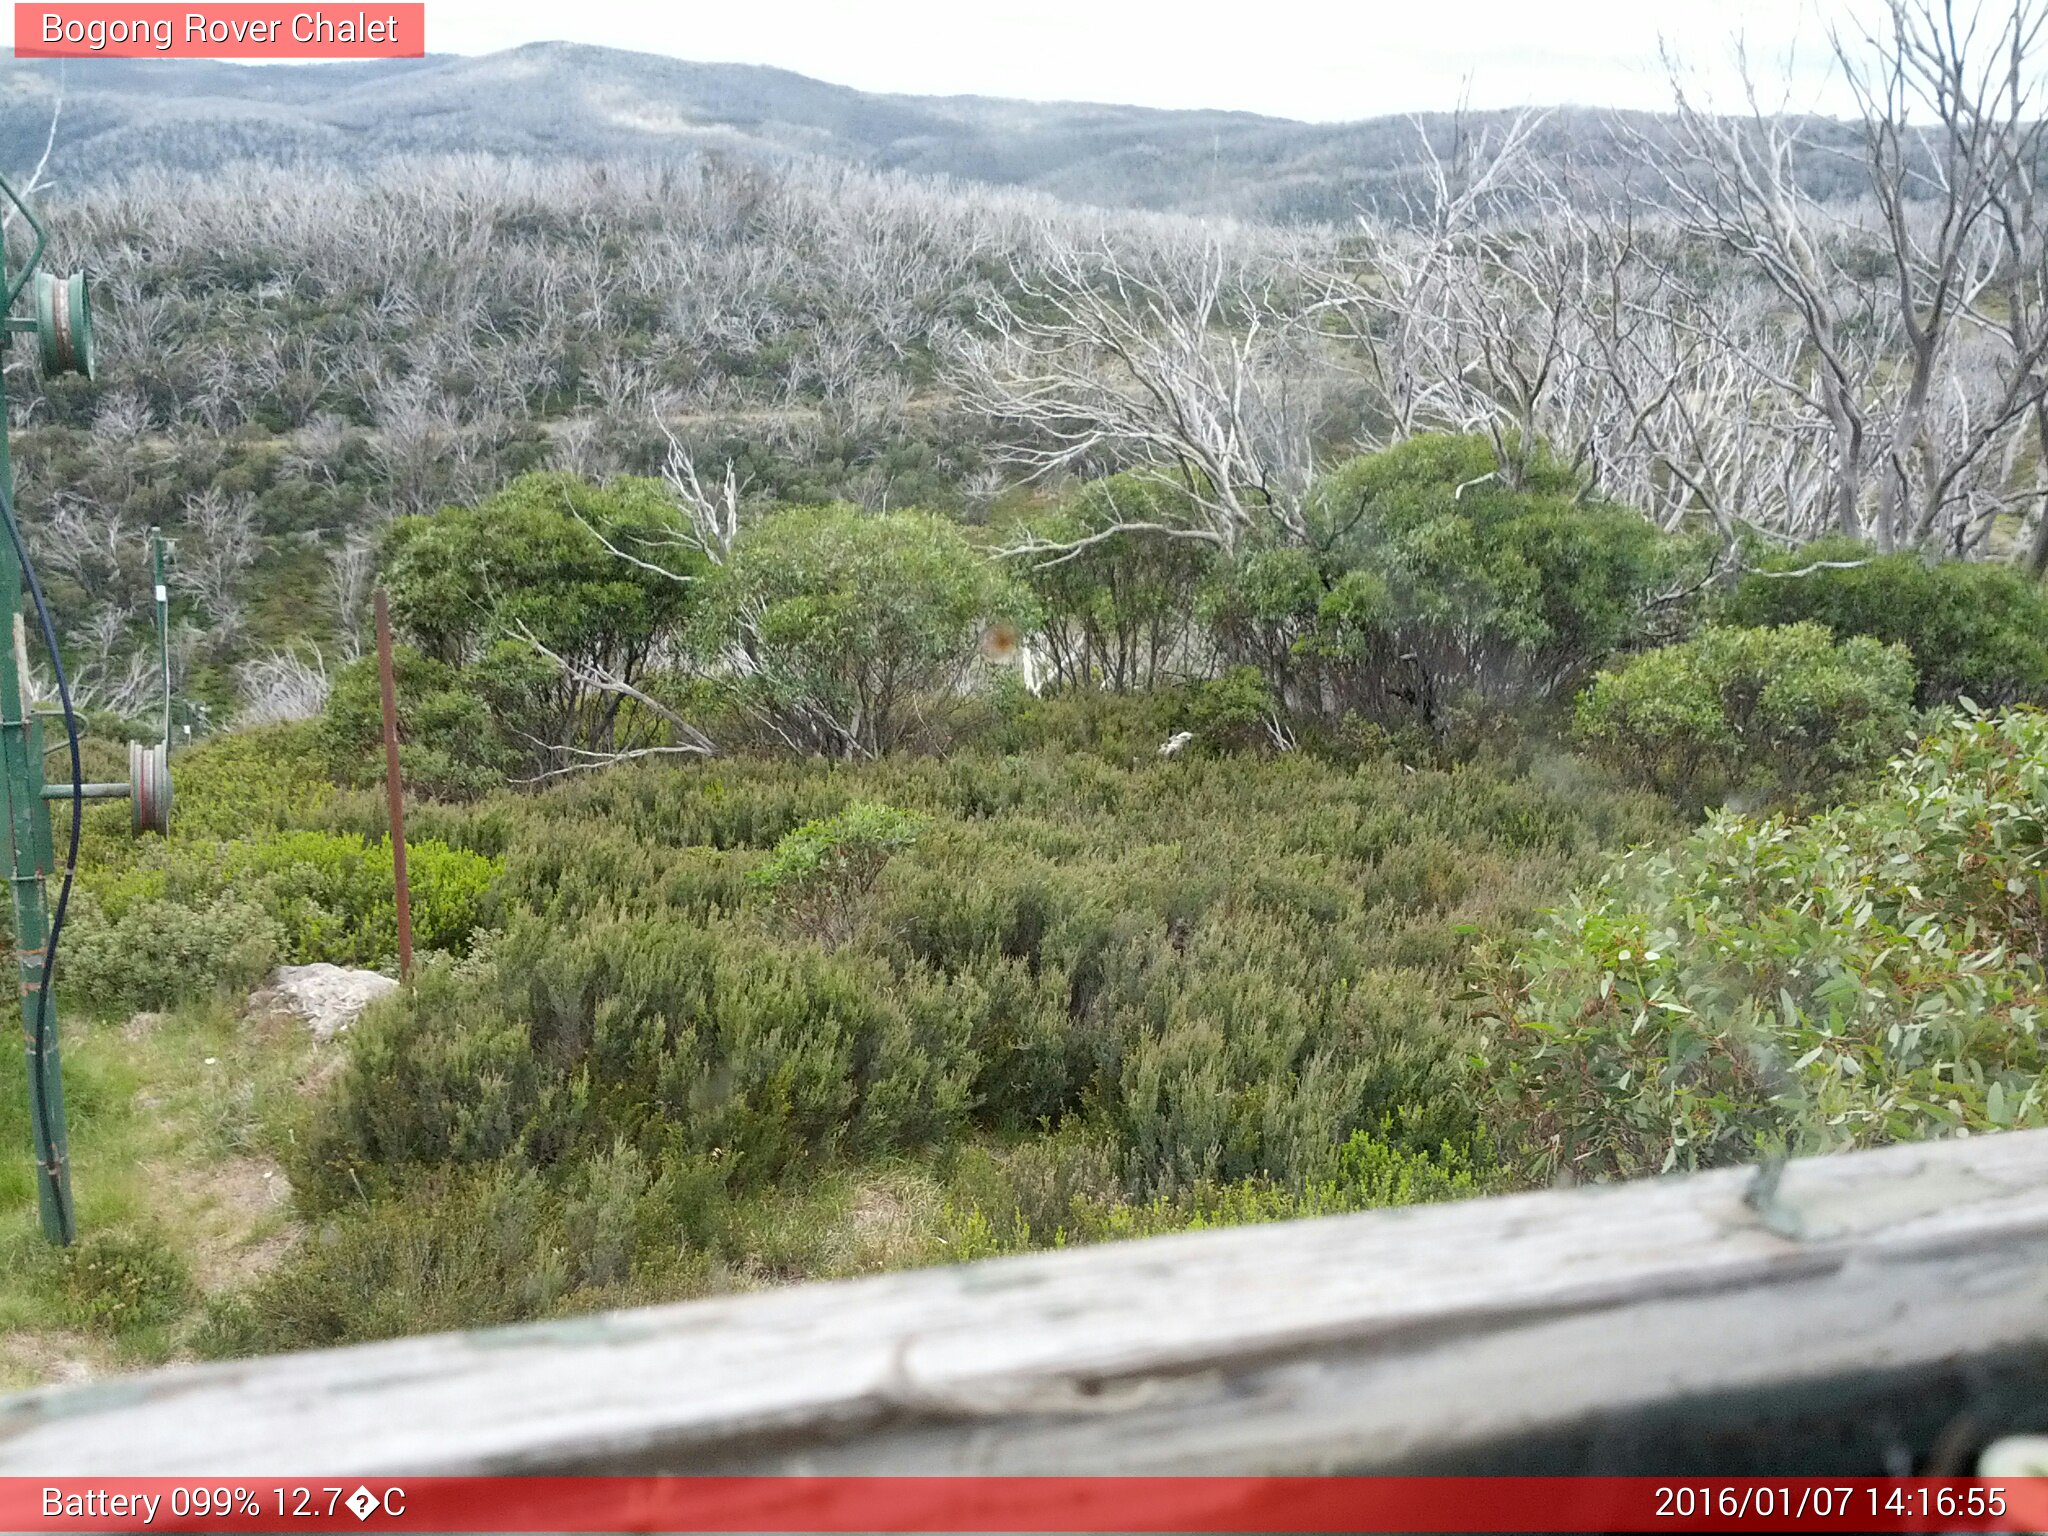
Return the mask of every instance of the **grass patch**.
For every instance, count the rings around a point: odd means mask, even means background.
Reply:
[[[189,1358],[210,1297],[246,1284],[279,1261],[296,1227],[283,1166],[303,1104],[302,1083],[318,1050],[301,1030],[281,1024],[251,1025],[217,1002],[127,1020],[66,1020],[62,1040],[79,1244],[61,1251],[43,1241],[37,1221],[26,1085],[17,1073],[0,1087],[0,1212],[0,1388],[7,1389]]]

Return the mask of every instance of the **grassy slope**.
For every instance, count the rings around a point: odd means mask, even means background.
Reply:
[[[194,1284],[166,1320],[96,1327],[80,1311],[86,1299],[69,1261],[42,1241],[37,1225],[25,1084],[17,1073],[0,1086],[0,1296],[0,1389],[163,1362],[189,1352],[200,1296],[248,1282],[280,1258],[295,1227],[279,1157],[316,1051],[305,1032],[286,1023],[252,1028],[219,1003],[207,1002],[132,1021],[68,1021],[65,1030],[65,1071],[78,1223],[87,1255],[109,1231],[155,1235],[178,1258]]]

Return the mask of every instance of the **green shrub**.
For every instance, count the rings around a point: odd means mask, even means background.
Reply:
[[[547,1311],[571,1285],[559,1210],[547,1199],[539,1178],[529,1170],[493,1168],[468,1175],[420,1179],[403,1202],[333,1214],[302,1236],[286,1266],[263,1279],[232,1308],[216,1309],[202,1341],[215,1356],[252,1354],[518,1321]]]
[[[1723,608],[1724,622],[1741,625],[1825,624],[1837,637],[1864,636],[1907,647],[1918,671],[1917,702],[1923,706],[1952,703],[1965,697],[1985,706],[2048,701],[2048,589],[2007,564],[1987,561],[1928,560],[1917,554],[1878,555],[1863,546],[1836,537],[1770,559],[1742,580]]]
[[[1078,544],[1076,552],[1019,558],[1015,567],[1039,604],[1040,636],[1052,681],[1066,687],[1099,687],[1120,691],[1156,687],[1187,666],[1198,638],[1195,596],[1217,561],[1217,546],[1199,540],[1145,532],[1110,532],[1117,524],[1142,523],[1177,528],[1188,524],[1186,492],[1155,478],[1125,473],[1090,482],[1058,510],[1029,524],[1028,532],[1049,545]]]
[[[1476,694],[1495,703],[1539,701],[1573,687],[1594,665],[1647,633],[1647,602],[1698,554],[1690,543],[1663,535],[1630,509],[1585,499],[1571,474],[1537,453],[1517,488],[1499,481],[1492,445],[1483,437],[1424,436],[1347,463],[1317,482],[1310,501],[1311,546],[1249,550],[1220,575],[1205,598],[1205,611],[1226,654],[1261,669],[1292,707],[1312,713],[1412,713],[1435,725],[1460,694]]]
[[[1871,799],[1802,822],[1719,814],[1674,851],[1629,854],[1585,900],[1563,911],[1485,981],[1514,1116],[1510,1137],[1536,1177],[1566,1166],[1584,1176],[1617,1177],[1734,1162],[1785,1149],[1799,1153],[2043,1122],[2044,1075],[2042,936],[2048,917],[2048,715],[2027,711],[1956,718],[1896,761]]]
[[[1493,1191],[1501,1179],[1488,1151],[1473,1139],[1420,1148],[1409,1145],[1388,1116],[1381,1131],[1355,1130],[1335,1151],[1329,1174],[1300,1188],[1259,1176],[1232,1182],[1200,1181],[1182,1196],[1156,1195],[1150,1202],[1102,1201],[1082,1197],[1075,1202],[1069,1240],[1098,1241],[1311,1217],[1467,1198]]]
[[[111,913],[87,889],[74,891],[56,971],[62,987],[94,1011],[115,1012],[162,1009],[220,991],[247,991],[276,963],[283,945],[279,922],[258,903],[237,895],[126,900]]]
[[[188,1270],[173,1249],[157,1234],[116,1230],[88,1232],[62,1254],[61,1273],[65,1304],[78,1326],[116,1334],[169,1322],[189,1306],[195,1293]]]
[[[1818,624],[1756,629],[1709,628],[1690,641],[1647,652],[1597,677],[1578,703],[1576,726],[1580,739],[1623,771],[1690,806],[1724,797],[1767,798],[1800,805],[1824,799],[1883,763],[1909,736],[1914,675],[1907,651],[1861,636],[1837,642]]]
[[[518,756],[504,740],[499,719],[463,671],[400,645],[393,652],[394,695],[400,744],[400,770],[403,783],[412,794],[454,800],[472,799],[501,783]],[[319,729],[328,771],[342,784],[381,787],[385,779],[381,691],[376,657],[367,655],[341,669],[335,677]]]
[[[1113,1176],[1113,1153],[1099,1141],[1061,1131],[992,1156],[979,1150],[962,1159],[942,1221],[947,1257],[959,1261],[1042,1246],[1093,1243],[1192,1230],[1290,1220],[1473,1197],[1498,1188],[1502,1176],[1483,1145],[1444,1143],[1430,1152],[1403,1145],[1389,1120],[1383,1132],[1356,1130],[1334,1155],[1331,1175],[1302,1189],[1261,1177],[1229,1182],[1202,1181],[1187,1190],[1136,1202],[1125,1197]]]
[[[502,852],[503,873],[475,907],[492,940],[461,966],[431,958],[408,989],[343,1037],[343,1070],[309,1106],[286,1159],[306,1237],[282,1268],[207,1323],[208,1351],[286,1347],[569,1309],[818,1272],[835,1245],[833,1191],[901,1175],[929,1200],[891,1261],[1454,1195],[1498,1182],[1483,1133],[1490,1089],[1471,1064],[1482,1037],[1453,997],[1474,944],[1501,941],[1584,872],[1598,847],[1664,835],[1669,813],[1558,752],[1505,753],[1449,768],[1383,753],[1352,766],[1301,752],[1157,754],[1159,742],[1207,708],[1203,729],[1250,728],[1272,701],[1263,680],[1247,674],[1137,698],[1097,693],[1016,701],[975,750],[836,763],[789,756],[630,766],[423,815],[439,836]],[[370,879],[378,806],[369,794],[338,797],[318,813],[327,832],[273,837],[266,853],[215,843],[185,863],[175,843],[105,877],[104,899],[134,903],[197,890],[216,866],[287,915],[301,898],[325,916],[294,918],[294,933],[340,947],[389,891]],[[829,892],[831,943],[801,914]],[[928,1214],[951,1203],[962,1213],[956,1232]]]
[[[792,509],[769,517],[745,533],[730,559],[707,577],[698,646],[715,670],[730,674],[742,708],[768,724],[769,736],[786,747],[836,756],[860,756],[895,750],[931,733],[978,658],[978,642],[991,621],[1020,622],[1029,609],[1028,596],[947,520],[913,510],[874,515],[846,507]]]
[[[346,1204],[310,1224],[285,1263],[242,1293],[212,1307],[197,1343],[210,1356],[236,1356],[486,1326],[604,1305],[620,1306],[704,1290],[708,1280],[707,1244],[731,1220],[720,1186],[687,1161],[656,1169],[630,1146],[614,1146],[552,1178],[513,1163],[423,1171],[401,1200]]]
[[[681,621],[691,601],[689,578],[701,573],[706,561],[689,548],[681,512],[661,481],[625,477],[601,487],[574,475],[554,472],[523,475],[472,506],[448,507],[431,516],[400,518],[391,524],[384,543],[384,573],[396,622],[424,653],[450,666],[464,666],[509,630],[526,629],[557,655],[631,677],[635,658]],[[607,550],[606,543],[674,573],[661,575]]]
[[[1200,595],[1200,615],[1227,661],[1256,668],[1290,707],[1312,714],[1319,707],[1331,658],[1321,626],[1323,600],[1328,588],[1347,579],[1338,559],[1294,546],[1245,549],[1220,565]],[[1374,674],[1358,680],[1361,689],[1377,683],[1374,702],[1381,703],[1397,684]],[[1361,575],[1353,585],[1370,582],[1372,577]]]
[[[161,1007],[220,988],[249,985],[276,961],[373,966],[396,957],[394,870],[389,839],[374,843],[352,834],[299,830],[231,840],[181,839],[142,847],[125,868],[86,870],[81,878],[61,962],[96,1006]],[[415,942],[423,950],[464,951],[474,933],[496,922],[498,861],[423,838],[408,845]]]
[[[1202,747],[1218,750],[1246,750],[1273,747],[1277,742],[1272,730],[1280,718],[1280,706],[1259,670],[1251,666],[1233,667],[1220,678],[1188,686],[1178,717]]]
[[[519,1158],[554,1168],[628,1141],[654,1164],[707,1159],[735,1189],[755,1188],[802,1168],[944,1146],[975,1130],[1018,1136],[1081,1120],[1112,1140],[1116,1179],[1134,1198],[1263,1175],[1289,1185],[1326,1178],[1345,1139],[1399,1111],[1401,1144],[1426,1153],[1473,1130],[1466,1023],[1445,1000],[1472,941],[1517,921],[1598,844],[1660,827],[1643,802],[1571,780],[1502,779],[1485,769],[1409,772],[1390,761],[1342,772],[1301,755],[1159,761],[1151,748],[1128,768],[1090,756],[895,758],[847,768],[800,762],[724,762],[691,772],[617,771],[535,797],[506,867],[507,932],[498,964],[471,981],[429,972],[402,1005],[350,1035],[350,1068],[317,1117],[294,1183],[318,1206],[405,1188],[418,1168]],[[932,833],[865,891],[842,888],[845,941],[828,951],[744,911],[745,871],[799,829],[878,802],[931,822]],[[828,865],[832,840],[810,827],[785,847],[784,869]],[[890,813],[867,809],[838,826],[874,818],[885,845],[904,829]]]
[[[173,835],[179,839],[244,837],[299,824],[322,809],[336,794],[315,722],[298,722],[212,736],[173,757],[174,801]],[[123,812],[120,836],[124,845],[134,847]]]
[[[781,909],[793,915],[806,930],[832,939],[845,937],[851,903],[868,893],[893,855],[915,845],[930,820],[873,802],[858,802],[831,818],[809,821],[787,834],[748,876],[748,883]]]
[[[373,965],[396,956],[395,873],[389,838],[373,845],[352,835],[305,831],[224,844],[218,870],[228,889],[251,890],[282,928],[287,956],[295,963],[319,961],[345,965]],[[473,853],[424,840],[408,843],[408,871],[415,945],[423,949],[462,953],[473,933],[491,923],[497,862]]]
[[[523,475],[474,505],[444,508],[433,516],[400,518],[390,526],[382,554],[395,624],[427,658],[461,674],[457,699],[431,681],[411,707],[446,718],[420,720],[420,775],[429,782],[446,766],[458,791],[472,772],[557,768],[568,752],[624,750],[669,742],[669,727],[659,716],[594,680],[607,677],[630,687],[647,682],[656,658],[676,648],[709,564],[689,540],[682,513],[660,481],[625,476],[601,486],[564,472]],[[367,735],[355,720],[360,684],[351,677],[344,745],[358,745]],[[472,723],[479,700],[489,714]]]

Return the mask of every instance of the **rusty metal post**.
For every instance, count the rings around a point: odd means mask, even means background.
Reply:
[[[387,595],[380,586],[373,595],[380,684],[390,829],[393,855],[399,953],[401,977],[409,982],[414,971],[409,887],[403,814],[403,794],[399,763],[392,647]]]

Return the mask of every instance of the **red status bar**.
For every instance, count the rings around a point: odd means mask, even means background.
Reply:
[[[324,1531],[487,1532],[1296,1532],[1763,1531],[1955,1532],[2048,1530],[2048,1478],[1972,1479],[1769,1478],[835,1477],[338,1478],[0,1478],[0,1531],[320,1532]]]
[[[269,59],[421,57],[425,50],[424,3],[371,3],[367,5],[302,5],[257,3],[209,3],[195,4],[15,3],[15,51],[19,58],[240,58]]]

